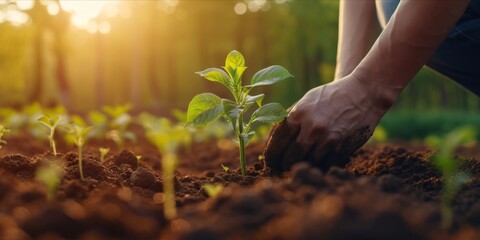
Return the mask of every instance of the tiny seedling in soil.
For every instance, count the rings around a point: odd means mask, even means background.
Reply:
[[[6,141],[2,139],[4,134],[9,132],[9,129],[7,129],[2,125],[0,125],[0,149],[2,148],[2,144],[5,145],[8,143]]]
[[[109,148],[99,148],[100,156],[100,162],[103,163],[105,159],[106,153],[107,155],[110,150]]]
[[[221,164],[221,166],[225,173],[228,173],[229,171],[229,167],[224,165],[225,164]]]
[[[88,132],[90,131],[91,127],[86,127],[75,125],[71,125],[69,128],[68,134],[69,134],[73,135],[74,139],[74,143],[77,147],[78,149],[78,164],[80,176],[81,180],[84,180],[83,169],[82,165],[83,157],[83,148],[85,143],[87,139]]]
[[[469,178],[468,174],[460,170],[458,162],[454,157],[455,151],[460,145],[475,141],[475,129],[468,127],[464,127],[455,130],[447,134],[447,136],[443,138],[432,136],[427,137],[426,141],[427,145],[436,149],[437,153],[432,156],[430,160],[443,175],[443,186],[441,199],[442,227],[447,228],[451,227],[453,219],[453,211],[452,206],[455,195],[461,187]]]
[[[255,134],[253,128],[255,124],[264,123],[274,123],[283,120],[287,114],[286,110],[281,104],[277,103],[262,104],[265,95],[261,94],[252,96],[248,94],[253,88],[273,84],[293,76],[284,68],[277,65],[270,66],[255,73],[251,80],[249,85],[242,86],[242,75],[246,69],[244,56],[239,52],[234,50],[228,54],[223,69],[215,68],[209,68],[203,71],[196,73],[208,80],[221,83],[230,91],[233,96],[233,101],[228,99],[223,99],[211,93],[204,93],[196,95],[189,104],[187,112],[187,124],[197,127],[201,127],[217,119],[222,116],[230,122],[238,139],[240,156],[241,171],[244,176],[246,172],[245,147],[248,142]],[[256,104],[259,108],[253,112],[249,120],[245,121],[245,116],[250,108]]]
[[[222,184],[206,184],[202,186],[204,187],[203,188],[209,197],[213,198],[219,195],[223,189],[224,188]]]
[[[140,161],[142,157],[143,156],[138,155],[136,156],[137,164],[137,168],[140,167]]]
[[[44,115],[37,119],[37,122],[41,124],[47,128],[49,132],[49,136],[48,136],[50,143],[54,156],[57,156],[56,145],[54,138],[55,131],[57,127],[61,124],[63,119],[62,119],[60,115],[52,114],[44,114]]]
[[[38,168],[35,175],[35,179],[43,184],[44,184],[47,189],[47,196],[49,200],[53,199],[55,195],[55,193],[60,183],[63,176],[63,169],[59,162],[53,161],[49,161],[45,165]]]
[[[132,117],[128,112],[132,108],[131,104],[124,104],[126,105],[113,106],[115,107],[107,106],[103,107],[104,112],[111,118],[110,125],[111,130],[107,133],[107,137],[113,140],[119,147],[123,147],[125,140],[129,140],[133,141],[137,139],[134,133],[127,130],[128,127],[132,121]]]
[[[175,171],[178,161],[177,151],[182,146],[189,145],[191,141],[191,136],[187,129],[182,126],[178,125],[173,126],[169,124],[165,124],[162,128],[155,128],[155,130],[146,131],[146,136],[151,143],[156,146],[162,157],[162,173],[164,181],[164,192],[165,196],[164,207],[164,214],[167,219],[171,220],[177,217],[177,213],[175,199],[174,176]]]

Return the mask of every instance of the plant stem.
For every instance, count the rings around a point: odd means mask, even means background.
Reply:
[[[49,135],[50,140],[50,144],[53,150],[54,157],[55,156],[57,155],[56,146],[54,139],[54,129],[52,129],[51,132],[50,137]]]
[[[239,143],[240,159],[241,171],[242,175],[246,175],[246,168],[245,149],[245,142],[242,136],[243,132],[243,114],[240,114],[239,118],[238,119],[238,137]]]
[[[81,180],[84,180],[83,170],[82,163],[83,159],[81,158],[83,157],[82,154],[82,147],[79,143],[78,148],[78,155],[79,169]]]
[[[174,173],[175,167],[177,160],[176,154],[166,154],[163,159],[162,163],[164,182],[164,192],[165,196],[164,203],[164,213],[165,217],[169,220],[176,218],[177,215],[175,198],[174,177]]]

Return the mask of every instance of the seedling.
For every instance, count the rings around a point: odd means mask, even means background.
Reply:
[[[83,157],[83,147],[87,139],[88,132],[90,131],[91,127],[86,127],[75,125],[71,125],[70,127],[69,134],[73,135],[74,139],[74,144],[77,146],[78,150],[78,164],[80,175],[81,180],[84,180],[83,169],[82,165]]]
[[[100,162],[103,163],[105,159],[106,153],[107,155],[110,150],[109,148],[99,148],[100,156]]]
[[[223,188],[224,188],[222,184],[206,184],[202,186],[204,187],[203,188],[207,194],[210,198],[213,198],[217,196],[222,192]]]
[[[0,125],[0,149],[2,148],[2,144],[5,145],[8,143],[6,141],[2,139],[4,134],[10,132],[8,128],[7,130],[3,125]]]
[[[58,125],[62,124],[63,120],[60,116],[61,115],[51,114],[44,114],[39,119],[38,117],[37,122],[41,124],[47,128],[49,132],[48,138],[49,138],[51,148],[52,148],[54,156],[56,156],[57,155],[56,146],[54,138],[55,131]]]
[[[55,195],[55,193],[60,183],[63,176],[62,166],[57,162],[49,161],[47,164],[41,167],[36,171],[35,178],[38,182],[39,181],[45,185],[47,189],[47,196],[49,200],[53,199]]]
[[[132,118],[128,112],[132,108],[131,104],[124,104],[126,105],[113,106],[115,107],[107,106],[103,107],[104,112],[111,118],[110,125],[111,130],[107,133],[107,137],[113,140],[119,147],[123,147],[125,140],[135,140],[136,138],[135,133],[127,131],[128,125],[132,122]]]
[[[228,173],[229,171],[229,167],[224,165],[225,164],[221,164],[221,166],[225,173]]]
[[[137,168],[140,167],[140,161],[142,157],[143,156],[138,155],[136,156],[137,164]]]
[[[225,63],[224,70],[217,68],[209,68],[203,71],[196,73],[208,80],[221,83],[230,91],[233,96],[233,101],[228,99],[223,99],[211,93],[204,93],[196,95],[189,104],[187,114],[187,125],[192,125],[196,127],[201,127],[217,119],[222,116],[230,122],[238,139],[240,156],[241,171],[244,176],[246,172],[245,146],[255,133],[252,129],[255,124],[262,123],[271,123],[278,122],[284,119],[287,114],[287,112],[281,104],[277,103],[262,104],[265,95],[261,94],[253,96],[249,95],[250,91],[255,87],[269,85],[273,84],[293,76],[283,67],[276,65],[268,67],[257,72],[253,77],[249,85],[242,86],[242,75],[246,69],[244,56],[239,52],[234,50],[228,54]],[[251,116],[249,120],[245,121],[245,116],[248,110],[255,104],[259,107]]]
[[[448,133],[446,137],[442,139],[434,136],[431,136],[426,139],[426,144],[438,150],[438,152],[429,159],[443,175],[443,189],[441,199],[442,227],[447,228],[451,228],[453,217],[453,211],[452,206],[454,198],[460,188],[469,178],[468,174],[460,170],[458,162],[454,159],[454,152],[459,145],[471,142],[475,139],[475,129],[468,127],[463,128],[460,128]]]
[[[190,133],[183,127],[178,125],[174,126],[166,125],[160,129],[147,131],[146,135],[150,142],[155,145],[162,156],[162,167],[164,182],[164,192],[165,196],[164,207],[164,214],[167,219],[174,219],[177,215],[175,200],[174,178],[174,174],[178,161],[177,150],[183,145],[190,144],[191,138]]]

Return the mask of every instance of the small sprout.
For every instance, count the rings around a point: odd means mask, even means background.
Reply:
[[[291,77],[293,77],[285,68],[275,65],[266,68],[259,71],[253,76],[249,85],[242,86],[242,75],[246,69],[244,56],[238,51],[232,51],[227,56],[223,70],[218,68],[209,68],[203,71],[196,73],[208,80],[221,83],[233,94],[233,101],[228,99],[223,99],[211,93],[204,93],[196,95],[189,104],[187,112],[187,124],[197,127],[201,127],[217,119],[222,116],[230,123],[238,139],[240,156],[241,171],[244,176],[246,173],[246,166],[245,147],[255,134],[254,127],[261,123],[275,123],[283,120],[288,113],[280,103],[271,103],[262,105],[265,94],[253,95],[249,95],[251,90],[256,87],[270,85]],[[250,108],[256,104],[259,108],[252,113],[248,122],[244,118]]]
[[[214,198],[220,194],[224,188],[222,184],[205,184],[204,186],[203,184],[203,188],[208,195],[209,197]]]
[[[174,177],[175,169],[178,163],[178,159],[177,152],[180,147],[191,143],[191,137],[189,131],[182,126],[178,125],[173,126],[165,121],[159,121],[164,123],[163,127],[159,128],[152,127],[146,134],[149,141],[154,145],[155,145],[162,156],[162,167],[164,183],[164,192],[165,196],[164,207],[164,214],[166,218],[170,220],[176,218],[177,214],[176,207],[175,198]]]
[[[37,122],[41,124],[47,128],[49,132],[49,136],[50,145],[52,148],[54,156],[56,156],[57,155],[56,146],[54,138],[55,130],[57,126],[63,123],[63,119],[60,115],[52,114],[43,114],[39,119],[38,117]]]
[[[55,195],[55,193],[60,183],[63,176],[63,172],[62,170],[63,168],[59,162],[55,161],[49,161],[43,166],[38,168],[35,175],[35,179],[45,185],[47,189],[47,196],[49,200],[53,199]]]
[[[100,162],[103,163],[105,159],[106,153],[107,155],[110,150],[109,148],[99,148],[100,156]]]
[[[455,151],[460,145],[473,142],[475,138],[475,129],[468,127],[461,127],[447,134],[443,139],[435,136],[430,136],[425,139],[427,145],[437,150],[437,153],[435,154],[429,159],[434,165],[443,175],[443,186],[441,200],[442,228],[451,228],[453,217],[453,210],[452,206],[454,198],[460,188],[469,178],[468,174],[460,170],[458,162],[454,157]]]
[[[84,180],[83,169],[82,165],[83,157],[83,147],[87,139],[88,132],[90,131],[91,127],[86,127],[75,125],[70,125],[69,130],[69,134],[73,135],[74,139],[74,144],[77,146],[78,150],[78,164],[80,175],[81,180]]]
[[[229,167],[224,165],[225,164],[221,164],[221,166],[226,174],[227,173],[229,172]]]
[[[6,141],[2,139],[4,134],[10,132],[8,128],[7,130],[3,125],[0,125],[0,149],[2,148],[2,144],[5,145],[8,143]]]
[[[140,161],[142,157],[143,156],[138,155],[136,156],[137,164],[137,168],[140,167]]]
[[[123,147],[125,140],[129,140],[133,141],[137,139],[134,133],[126,130],[132,121],[132,117],[128,112],[132,108],[132,104],[124,104],[126,105],[113,106],[115,107],[107,106],[103,107],[104,112],[111,118],[110,122],[110,126],[111,130],[107,133],[107,137],[113,140],[119,147]]]

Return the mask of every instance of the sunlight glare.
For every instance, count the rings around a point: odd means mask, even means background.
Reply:
[[[76,26],[80,28],[86,28],[90,21],[92,19],[98,16],[105,4],[105,1],[90,1],[64,0],[60,0],[60,5],[62,9],[73,14],[72,19],[72,23]]]
[[[243,2],[239,2],[235,4],[234,8],[234,12],[238,15],[244,15],[247,11],[247,5]]]
[[[50,2],[47,6],[47,12],[51,15],[53,16],[58,14],[60,10],[60,9],[59,5],[55,2]]]
[[[17,6],[19,10],[23,11],[32,9],[34,5],[34,0],[17,0],[16,3]]]
[[[109,22],[104,21],[102,22],[101,22],[98,28],[98,31],[102,34],[108,34],[110,31],[111,27]]]

